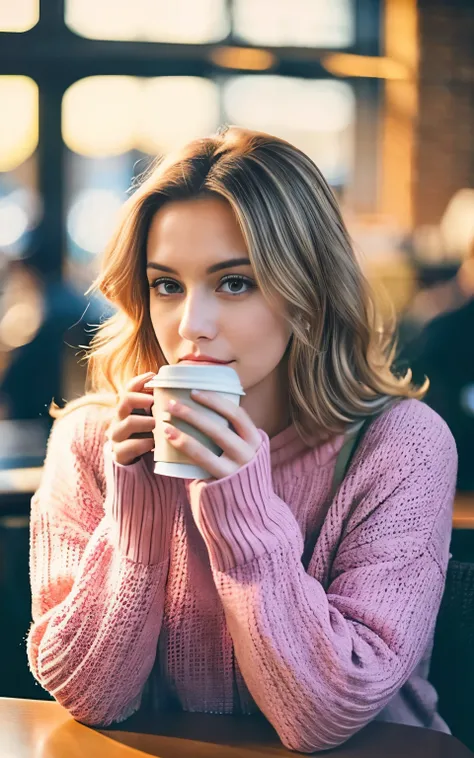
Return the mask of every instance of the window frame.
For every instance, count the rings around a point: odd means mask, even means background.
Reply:
[[[65,152],[61,130],[62,99],[65,92],[77,80],[94,75],[126,75],[143,77],[172,76],[202,76],[217,81],[224,75],[252,75],[252,71],[235,68],[230,71],[217,65],[212,57],[213,51],[222,46],[244,46],[241,39],[234,37],[232,29],[232,0],[226,0],[231,30],[228,36],[217,43],[205,44],[178,44],[132,41],[99,40],[78,36],[65,24],[65,0],[40,0],[40,14],[38,23],[26,32],[0,32],[0,75],[21,74],[32,78],[38,86],[39,100],[39,138],[37,150],[38,170],[38,190],[43,206],[42,218],[32,238],[27,256],[29,263],[42,277],[59,282],[63,280],[63,261],[66,253],[65,182],[64,170]],[[323,54],[337,52],[337,48],[275,47],[258,47],[275,55],[275,63],[267,73],[293,77],[349,81],[353,88],[355,99],[355,135],[354,196],[363,190],[365,211],[373,211],[376,207],[378,168],[378,115],[382,101],[383,83],[374,79],[347,79],[331,75],[322,64]],[[362,55],[381,55],[381,34],[382,0],[354,0],[355,43],[342,51]],[[51,394],[61,398],[60,361],[56,361]]]

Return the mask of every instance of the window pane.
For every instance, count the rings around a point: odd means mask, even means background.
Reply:
[[[66,190],[68,245],[67,274],[73,286],[82,291],[87,288],[97,269],[98,262],[97,255],[102,252],[112,233],[120,207],[125,200],[134,175],[143,173],[152,158],[165,153],[193,139],[214,132],[219,122],[219,92],[215,82],[197,77],[163,77],[147,79],[128,77],[101,76],[88,78],[77,82],[66,92],[63,101],[63,137],[68,148],[67,159]]]
[[[132,77],[122,76],[98,76],[80,80],[74,83],[64,94],[62,109],[62,131],[64,141],[72,151],[85,155],[94,155],[103,156],[119,154],[127,151],[133,147],[137,120],[138,80]]]
[[[43,303],[40,284],[36,275],[30,270],[27,259],[32,247],[32,238],[41,215],[41,204],[38,197],[37,166],[38,120],[38,92],[36,83],[27,77],[19,76],[0,76],[0,110],[1,114],[0,131],[0,419],[18,415],[19,408],[15,401],[24,402],[27,391],[21,381],[22,365],[17,372],[14,367],[18,365],[18,351],[32,342],[41,326],[43,315]]]
[[[139,121],[136,144],[142,152],[153,155],[166,153],[178,146],[198,137],[207,136],[216,129],[219,123],[220,108],[219,103],[219,90],[215,83],[210,80],[196,77],[161,77],[142,81],[140,104],[139,110],[142,115]]]
[[[26,254],[31,233],[38,220],[39,206],[37,195],[36,160],[35,152],[38,141],[38,91],[36,83],[31,78],[20,76],[0,76],[0,100],[2,116],[0,132],[0,252],[9,258],[18,258]]]
[[[193,138],[206,135],[217,127],[219,115],[219,96],[217,86],[209,80],[197,77],[162,77],[146,79],[117,76],[98,76],[83,79],[75,83],[66,91],[63,101],[63,117],[62,128],[64,141],[72,151],[83,155],[101,157],[120,155],[135,149],[151,155],[162,154]]]
[[[249,42],[259,45],[321,47],[335,48],[350,46],[354,40],[354,25],[352,0],[257,0],[234,0],[234,32]]]
[[[66,0],[65,9],[66,24],[75,32],[89,38],[103,39],[155,41],[177,43],[205,43],[220,40],[228,34],[229,30],[228,16],[226,10],[226,0],[148,0],[83,0]]]
[[[346,83],[323,80],[315,81],[276,76],[256,76],[235,77],[229,80],[224,87],[223,100],[227,121],[254,129],[265,131],[288,140],[308,154],[317,164],[331,185],[345,185],[349,179],[352,163],[355,102],[352,88]]]
[[[0,3],[0,32],[23,32],[27,31],[36,25],[39,19],[39,0],[3,0]]]

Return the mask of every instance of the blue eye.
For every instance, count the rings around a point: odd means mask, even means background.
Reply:
[[[236,295],[243,294],[250,291],[255,288],[255,283],[251,280],[241,275],[228,275],[221,280],[221,285],[219,286],[224,286],[225,284],[232,285],[237,285],[237,287],[241,287],[238,290],[234,289],[229,290],[228,294],[232,294]],[[246,289],[243,290],[241,289],[242,285],[245,285]]]
[[[224,294],[238,295],[247,293],[256,287],[255,283],[250,279],[241,275],[228,275],[220,281],[218,292],[223,286],[228,285],[227,291],[224,290]],[[162,277],[155,280],[149,284],[150,288],[156,291],[157,296],[163,298],[178,294],[181,287],[176,281],[166,277]],[[160,289],[161,286],[165,289]]]
[[[175,294],[177,293],[174,291],[165,290],[164,292],[159,290],[159,286],[164,285],[166,289],[166,287],[171,285],[172,286],[179,287],[180,285],[172,279],[163,278],[159,278],[150,283],[150,289],[154,289],[160,297],[164,297]]]

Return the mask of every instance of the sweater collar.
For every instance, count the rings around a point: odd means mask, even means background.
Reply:
[[[315,456],[315,462],[321,465],[325,463],[338,453],[344,441],[344,434],[335,435],[325,442],[318,441],[316,437],[311,444],[306,444],[300,437],[293,423],[270,439],[270,453],[272,466],[286,462],[301,454],[303,451],[313,449]]]

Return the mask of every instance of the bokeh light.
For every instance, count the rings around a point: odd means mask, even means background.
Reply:
[[[38,23],[39,17],[39,0],[3,0],[0,3],[0,32],[14,32],[21,33],[27,31],[32,28]]]
[[[17,348],[30,342],[38,331],[42,321],[42,313],[36,302],[20,302],[11,306],[6,312],[0,322],[0,342],[4,349],[8,350]]]
[[[194,77],[161,77],[148,80],[139,80],[139,105],[137,109],[137,127],[134,141],[137,148],[150,155],[161,154],[170,151],[192,139],[205,136],[216,129],[219,119],[219,95],[217,85],[209,79]]]
[[[29,238],[33,230],[39,222],[41,211],[41,206],[37,193],[32,188],[19,186],[15,189],[5,189],[5,182],[4,187],[0,186],[0,251],[10,259],[20,258],[27,254]],[[10,187],[14,182],[10,181]]]
[[[0,171],[4,172],[12,170],[23,163],[34,151],[38,143],[38,88],[36,84],[31,78],[23,76],[0,76],[0,101],[1,105],[0,138]]]
[[[254,44],[277,46],[300,46],[328,48],[350,46],[354,40],[354,24],[351,0],[257,0],[234,0],[234,24],[236,34]]]
[[[465,256],[474,242],[474,189],[469,188],[465,188],[456,192],[450,201],[442,218],[440,225],[440,229],[446,253],[455,260],[459,260]]]
[[[83,250],[92,255],[102,252],[112,233],[124,198],[117,192],[99,189],[87,189],[80,193],[74,201],[68,213],[67,224],[68,232],[73,242]]]
[[[133,77],[119,76],[98,76],[85,78],[74,83],[66,92],[63,99],[62,114],[62,127],[64,143],[72,150],[83,155],[93,156],[95,155],[104,156],[123,153],[131,149],[134,141],[135,126],[138,118],[137,110],[138,88],[137,80]]]
[[[147,0],[66,0],[65,11],[66,22],[73,31],[87,38],[117,40],[136,40],[178,43],[205,43],[220,40],[228,34],[229,26],[225,0]]]
[[[226,116],[230,122],[274,134],[291,142],[308,154],[319,166],[329,181],[334,184],[342,182],[350,170],[352,145],[351,132],[355,117],[355,100],[352,88],[347,83],[324,80],[316,81],[271,75],[231,77],[224,87],[223,99]]]
[[[30,342],[39,330],[44,318],[44,306],[43,293],[36,275],[22,263],[16,263],[10,271],[4,287],[0,301],[0,353],[5,354]]]
[[[26,211],[10,196],[0,200],[0,247],[5,248],[13,245],[19,241],[28,228],[28,216]]]
[[[169,150],[190,139],[202,136],[217,127],[219,113],[219,99],[216,85],[209,80],[197,77],[162,77],[147,79],[117,76],[97,76],[83,79],[72,85],[67,91],[63,99],[63,137],[67,146],[76,153],[87,156],[103,157],[125,153],[135,148],[152,155]]]

